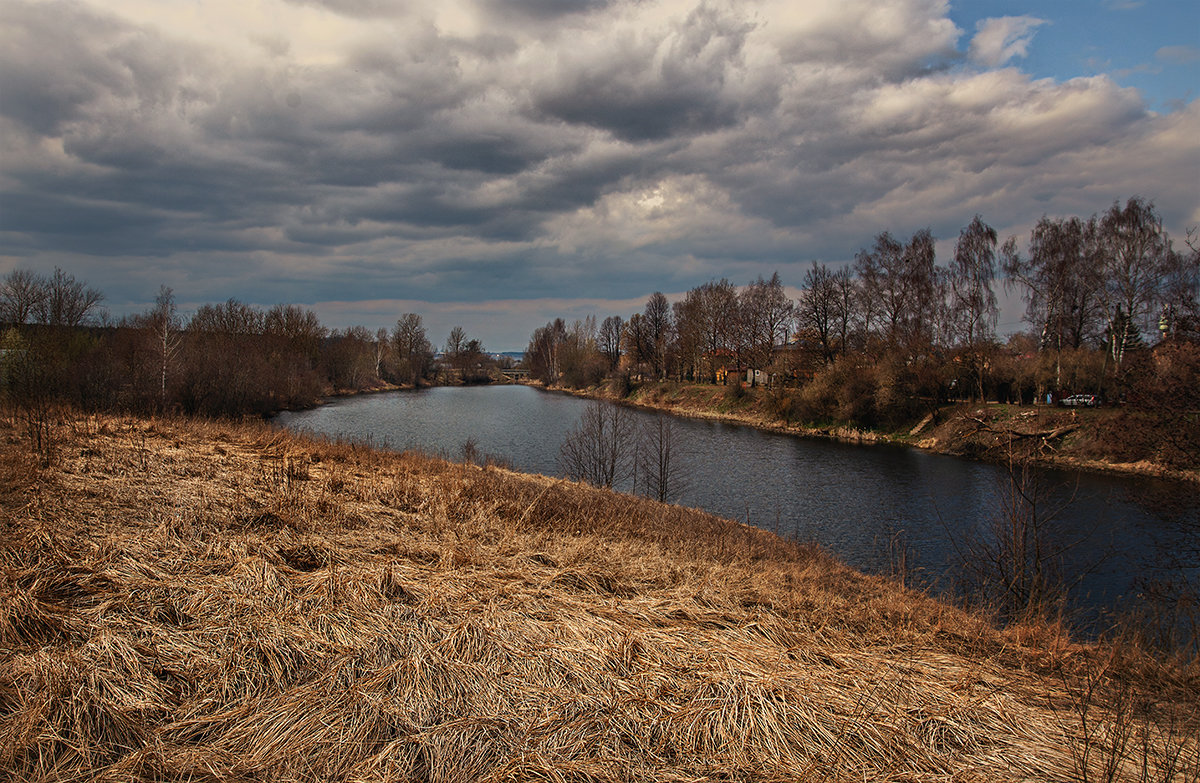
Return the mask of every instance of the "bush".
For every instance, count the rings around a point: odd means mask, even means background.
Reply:
[[[607,374],[607,362],[603,357],[596,355],[569,362],[564,362],[561,373],[560,382],[567,387],[578,389],[591,388],[602,383]]]
[[[844,379],[838,390],[838,406],[836,412],[839,421],[861,427],[874,427],[878,422],[875,395],[877,384],[874,369],[870,367],[852,367],[845,371]]]
[[[1200,376],[1200,345],[1182,342],[1161,345],[1152,352],[1140,351],[1133,359],[1136,365],[1127,376],[1128,388],[1126,408],[1106,422],[1097,451],[1101,454],[1126,461],[1153,459],[1171,467],[1193,469],[1200,466],[1200,414],[1200,390],[1195,379]]]
[[[893,363],[882,367],[877,371],[874,393],[874,417],[881,423],[893,427],[917,419],[922,412],[920,395],[923,390],[918,388],[917,374],[907,365],[898,365]],[[930,396],[936,397],[936,388]]]
[[[794,418],[799,417],[800,407],[798,394],[794,394],[781,384],[777,384],[771,388],[767,397],[767,407],[770,414],[781,420],[786,424],[790,424]]]
[[[617,374],[613,379],[612,389],[619,399],[625,399],[631,396],[637,387],[633,379],[632,373],[627,370]]]
[[[794,415],[800,420],[812,424],[831,422],[862,427],[874,427],[878,419],[876,407],[877,377],[874,366],[858,363],[851,357],[842,357],[816,374],[810,382],[804,386],[793,402]]]

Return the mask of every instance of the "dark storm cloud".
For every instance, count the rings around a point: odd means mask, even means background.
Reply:
[[[97,170],[47,177],[42,169],[15,173],[33,192],[71,192],[71,200],[45,195],[12,212],[11,224],[44,237],[44,247],[81,251],[78,237],[91,232],[105,253],[136,253],[171,252],[199,219],[204,221],[205,241],[188,240],[184,248],[263,249],[320,254],[336,239],[351,244],[389,235],[388,228],[364,228],[364,223],[391,226],[390,235],[428,236],[463,231],[488,240],[531,239],[541,219],[536,210],[561,210],[586,201],[602,185],[591,170],[576,184],[560,168],[533,187],[534,198],[518,191],[490,204],[477,204],[471,193],[493,175],[517,175],[579,145],[570,134],[550,133],[523,117],[496,115],[473,118],[464,104],[479,92],[462,84],[457,60],[430,29],[417,29],[400,42],[362,44],[350,52],[343,68],[315,68],[286,76],[264,65],[250,74],[230,74],[204,61],[187,73],[170,57],[159,63],[128,48],[123,62],[92,68],[108,44],[83,49],[67,70],[86,74],[58,106],[17,100],[12,109],[35,136],[58,135],[66,155]],[[113,39],[134,38],[142,48],[164,48],[150,36],[135,36],[131,27],[112,22],[103,27]],[[30,49],[20,53],[29,73],[50,72],[62,66]],[[56,21],[55,31],[95,25],[92,16],[66,13]],[[173,80],[202,82],[207,88],[187,95],[163,87]],[[54,214],[73,217],[73,227],[58,233],[54,226]],[[245,228],[283,225],[283,232],[247,235]],[[46,26],[29,22],[25,34],[36,39]]]
[[[129,99],[143,106],[161,104],[173,91],[186,89],[186,79],[181,77],[182,57],[200,54],[193,47],[172,45],[131,25],[71,2],[27,3],[17,1],[0,6],[0,21],[6,29],[0,55],[0,113],[41,135],[54,135],[68,130],[71,123],[86,120],[97,112],[110,111]]]
[[[664,171],[660,156],[665,156],[670,148],[668,144],[648,148],[621,147],[607,154],[587,155],[560,158],[532,172],[522,181],[518,203],[521,208],[543,212],[549,215],[571,211],[579,207],[591,205],[604,194],[626,182],[653,177],[656,171]]]
[[[607,130],[622,140],[637,142],[707,132],[736,125],[749,113],[768,111],[777,99],[771,84],[749,94],[738,89],[737,73],[743,66],[742,51],[753,24],[703,6],[690,13],[680,28],[659,34],[649,33],[577,56],[563,52],[554,78],[536,88],[533,108],[548,117]]]
[[[485,4],[491,15],[502,18],[515,16],[527,20],[556,21],[565,16],[582,15],[602,10],[614,4],[615,0],[486,0]]]
[[[398,16],[398,4],[392,0],[286,0],[284,1],[297,6],[306,6],[324,9],[338,14],[361,19],[372,19]]]
[[[546,158],[544,152],[512,136],[492,133],[483,135],[452,136],[432,140],[423,148],[424,156],[437,161],[447,168],[472,170],[490,174],[515,174]]]
[[[378,0],[198,1],[187,6],[53,1],[0,5],[0,272],[21,264],[69,265],[115,296],[166,282],[210,297],[272,302],[372,298],[443,301],[594,296],[623,301],[656,289],[683,291],[715,275],[739,279],[820,258],[847,259],[879,229],[903,233],[930,224],[949,237],[977,211],[1001,227],[1025,225],[1046,210],[1092,212],[1136,191],[1155,197],[1170,221],[1194,220],[1200,206],[1179,173],[1195,150],[1200,110],[1191,105],[1168,116],[1150,115],[1138,95],[1101,76],[1064,83],[1032,80],[1015,68],[991,70],[968,61],[942,0],[575,2],[564,0],[383,3]],[[139,266],[153,265],[155,280],[135,274]]]
[[[49,194],[24,194],[16,195],[0,194],[0,231],[9,231],[38,237],[37,246],[43,249],[100,255],[151,255],[157,252],[160,239],[157,235],[164,225],[160,217],[141,209],[135,209],[120,203],[87,201],[71,197],[61,197]]]

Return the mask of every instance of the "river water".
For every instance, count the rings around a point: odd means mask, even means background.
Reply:
[[[702,420],[671,418],[676,474],[686,481],[675,501],[820,545],[852,566],[868,572],[895,572],[901,563],[910,576],[938,591],[958,589],[964,577],[964,553],[989,543],[1011,495],[1010,474],[1000,466],[888,445],[864,446],[760,431],[749,427]],[[1138,605],[1145,593],[1162,590],[1173,595],[1195,590],[1200,578],[1195,555],[1200,531],[1200,501],[1194,487],[1151,479],[1046,470],[1038,473],[1039,512],[1051,532],[1048,540],[1055,553],[1062,549],[1060,575],[1072,588],[1075,627],[1085,631],[1103,627],[1110,614]],[[560,476],[559,450],[590,402],[519,385],[432,389],[350,397],[311,410],[281,413],[276,421],[288,429],[459,458],[468,439],[480,454],[505,458],[516,470]],[[652,420],[658,413],[630,411],[640,421]]]

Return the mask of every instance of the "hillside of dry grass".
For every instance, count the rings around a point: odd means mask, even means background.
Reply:
[[[997,781],[1001,780],[1200,780],[1196,664],[1160,661],[1133,648],[1077,645],[1042,625],[996,631],[982,619],[844,567],[824,554],[716,517],[551,479],[310,440],[255,425],[71,416],[54,426],[53,450],[36,458],[11,418],[0,419],[0,774],[14,780],[683,781]]]

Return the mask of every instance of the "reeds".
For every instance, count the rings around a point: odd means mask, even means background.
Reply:
[[[1056,635],[995,631],[983,620],[842,566],[819,552],[716,517],[541,477],[292,436],[257,425],[111,418],[78,420],[60,426],[55,460],[48,468],[29,463],[18,431],[0,429],[0,733],[0,771],[16,780],[545,780],[549,781],[706,780],[1062,780],[1115,771],[1113,779],[1196,780],[1196,668],[1135,655],[1117,662],[1100,648],[1073,644]],[[1151,683],[1154,705],[1121,697],[1121,683]],[[1088,683],[1086,714],[1081,711],[1080,683]]]

